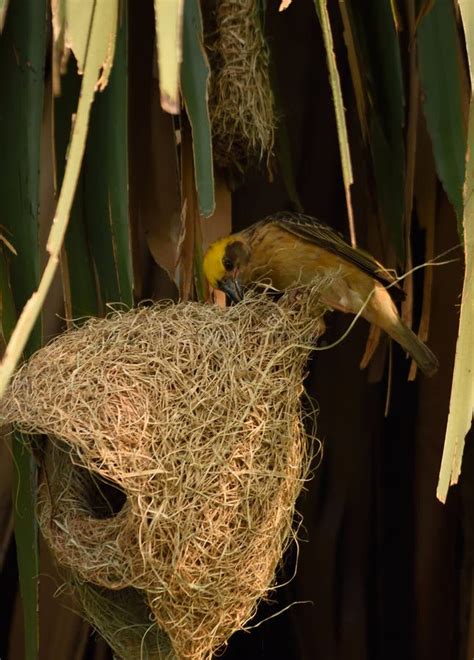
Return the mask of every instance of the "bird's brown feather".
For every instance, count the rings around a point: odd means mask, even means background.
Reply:
[[[386,287],[394,300],[403,300],[405,296],[404,292],[398,285],[395,278],[378,262],[369,254],[358,248],[353,248],[333,229],[309,216],[303,214],[280,212],[267,217],[253,225],[242,233],[248,232],[253,234],[258,233],[260,229],[271,224],[303,240],[313,244],[344,259],[361,270]]]
[[[279,291],[310,285],[320,277],[327,280],[321,291],[321,302],[329,309],[334,309],[353,314],[360,314],[371,323],[384,330],[412,355],[426,375],[433,375],[438,367],[437,359],[430,350],[402,321],[392,298],[404,296],[395,278],[370,255],[359,249],[351,247],[341,236],[325,225],[308,216],[289,213],[277,213],[244,230],[219,241],[209,248],[204,259],[204,268],[208,279],[211,284],[231,293],[237,285],[249,286],[267,283]]]

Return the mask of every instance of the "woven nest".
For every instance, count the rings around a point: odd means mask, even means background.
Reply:
[[[248,166],[264,160],[268,163],[273,153],[276,122],[274,99],[270,81],[269,65],[270,55],[260,21],[259,0],[218,0],[214,9],[207,13],[206,43],[211,69],[209,97],[209,107],[213,138],[214,161],[217,165],[234,173],[244,172]]]
[[[52,438],[44,465],[40,501],[40,524],[44,535],[60,565],[71,569],[77,581],[112,590],[134,589],[149,613],[143,622],[142,634],[155,622],[169,638],[177,658],[207,658],[252,617],[259,599],[274,585],[274,571],[288,543],[295,535],[294,505],[308,472],[309,455],[300,406],[305,364],[322,326],[316,288],[308,295],[294,303],[287,297],[276,303],[259,296],[227,309],[194,303],[160,304],[92,321],[61,336],[35,354],[15,375],[0,410],[2,417],[24,433],[43,433]],[[103,620],[94,624],[110,641],[117,626],[107,635]],[[147,657],[161,658],[162,648]],[[138,631],[135,614],[130,623]]]
[[[80,605],[81,613],[104,638],[113,650],[117,657],[126,660],[176,660],[176,656],[172,648],[169,638],[157,625],[153,620],[147,604],[146,595],[134,589],[110,590],[71,578],[70,583],[73,588],[73,592]]]
[[[148,594],[144,591],[130,587],[108,588],[88,582],[88,566],[92,566],[91,578],[95,579],[98,565],[102,564],[104,572],[109,570],[108,562],[126,562],[126,550],[117,548],[116,539],[120,523],[115,518],[124,504],[125,493],[72,461],[72,449],[62,442],[56,440],[47,445],[42,466],[39,493],[39,522],[42,533],[60,564],[69,570],[62,571],[65,582],[62,590],[71,591],[79,606],[79,612],[106,640],[118,658],[126,660],[177,660],[168,635],[158,625],[148,605]],[[67,549],[70,555],[66,560],[63,555]]]

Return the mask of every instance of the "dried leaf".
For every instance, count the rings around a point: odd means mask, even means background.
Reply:
[[[216,197],[216,207],[214,213],[202,223],[203,245],[205,251],[209,245],[215,241],[231,233],[232,229],[232,201],[231,192],[225,178],[221,176],[217,176],[215,193]]]
[[[91,53],[91,27],[94,16],[101,12],[117,12],[117,0],[111,0],[105,3],[98,3],[94,0],[55,0],[51,0],[51,5],[53,32],[53,64],[56,80],[58,71],[62,71],[70,51],[72,51],[77,61],[78,71],[82,76],[86,63],[86,59],[92,55],[95,61],[97,53]],[[102,54],[99,68],[101,72],[96,83],[96,89],[101,90],[105,88],[107,84],[114,56],[117,25],[115,21],[114,29],[104,33],[102,42],[99,47]],[[55,93],[57,93],[56,86],[59,81],[55,80]]]
[[[281,0],[281,2],[279,8],[279,12],[281,12],[285,10],[292,4],[292,0]]]
[[[391,9],[394,23],[397,32],[400,32],[403,28],[400,12],[398,8],[396,0],[390,0]]]
[[[155,15],[157,54],[159,69],[161,100],[161,106],[164,111],[173,114],[179,114],[180,110],[179,82],[182,57],[182,32],[184,0],[154,0]]]
[[[203,253],[211,243],[231,233],[232,229],[232,203],[231,192],[224,178],[216,176],[215,189],[216,207],[214,213],[201,224],[202,247]],[[215,303],[222,307],[226,307],[226,294],[216,289],[210,290],[206,282],[205,284],[206,294],[205,299],[213,299]]]
[[[371,324],[365,350],[359,366],[361,370],[366,368],[370,362],[379,344],[381,336],[381,331],[380,327],[373,324]]]
[[[474,159],[472,155],[474,151],[474,95],[471,99],[468,132],[465,181],[464,186],[464,206],[463,230],[465,258],[465,272],[461,304],[459,330],[456,351],[449,412],[442,460],[436,496],[445,503],[449,486],[458,482],[461,469],[465,437],[471,427],[474,410],[474,236]],[[471,82],[474,83],[474,7],[471,0],[459,0],[468,54]]]
[[[0,34],[3,30],[4,24],[5,23],[6,13],[8,8],[9,0],[0,0]]]
[[[151,108],[149,146],[147,153],[143,155],[147,169],[147,175],[141,187],[140,215],[148,247],[155,261],[166,270],[171,280],[176,281],[176,270],[178,258],[178,244],[182,226],[179,172],[176,139],[172,116],[163,111],[160,105],[160,97],[157,79],[152,79],[152,84],[150,104]]]

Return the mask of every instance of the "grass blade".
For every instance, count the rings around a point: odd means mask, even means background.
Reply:
[[[200,6],[198,0],[186,0],[184,11],[183,36],[183,62],[181,70],[181,84],[187,112],[192,129],[194,164],[199,205],[201,214],[208,216],[212,214],[215,208],[214,183],[211,131],[208,107],[208,90],[209,68],[203,45],[203,26]]]
[[[351,186],[353,183],[353,176],[350,151],[340,79],[335,54],[331,27],[327,5],[327,0],[315,0],[316,9],[320,20],[326,52],[331,87],[333,96],[342,169],[348,218],[350,236],[352,245],[356,246],[356,237],[351,196]]]
[[[459,331],[457,343],[449,412],[442,460],[437,490],[437,496],[440,501],[445,502],[450,484],[457,484],[461,468],[465,437],[471,426],[474,412],[474,238],[474,160],[471,156],[474,152],[474,95],[472,95],[470,105],[466,162],[466,175],[464,187],[464,231],[465,271],[460,313]],[[459,0],[464,29],[469,62],[471,85],[474,85],[474,9],[471,0]]]

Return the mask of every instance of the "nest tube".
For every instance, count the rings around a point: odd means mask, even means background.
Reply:
[[[310,454],[302,417],[301,400],[306,361],[321,328],[318,286],[295,304],[288,295],[276,303],[258,295],[228,309],[193,303],[159,304],[92,321],[53,340],[19,369],[1,405],[0,415],[25,433],[42,432],[54,439],[44,461],[39,516],[41,529],[60,566],[71,571],[77,583],[105,590],[99,593],[141,594],[149,615],[143,626],[155,625],[177,658],[207,659],[253,616],[260,599],[274,586],[275,570],[288,543],[295,537],[294,506],[308,473]],[[108,491],[105,506],[99,493],[106,483]],[[104,631],[103,619],[95,627]]]
[[[119,590],[111,590],[78,580],[74,576],[69,578],[69,582],[73,589],[74,594],[80,606],[82,615],[105,639],[118,657],[124,660],[176,660],[176,655],[173,650],[168,636],[153,620],[144,595],[140,592],[131,588],[126,588]]]

